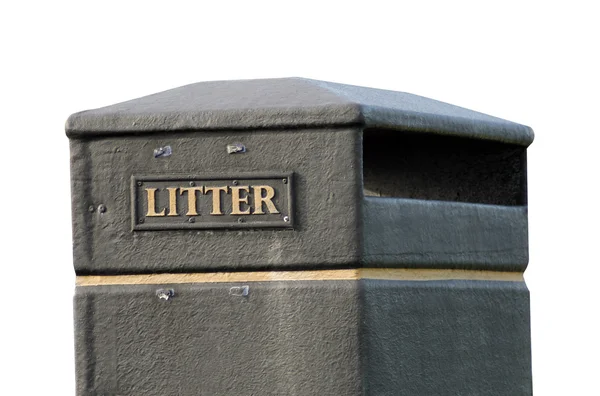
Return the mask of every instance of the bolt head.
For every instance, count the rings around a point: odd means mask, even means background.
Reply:
[[[289,216],[284,216],[283,219],[284,222],[289,222],[290,220]]]
[[[194,217],[190,217],[188,220],[189,223],[193,223],[195,222],[195,218]]]
[[[175,293],[176,292],[172,289],[159,289],[158,291],[157,289],[155,293],[159,300],[169,301],[169,298],[174,297]]]

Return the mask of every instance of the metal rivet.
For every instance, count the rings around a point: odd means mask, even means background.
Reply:
[[[144,223],[144,219],[140,219],[137,221],[141,224]]]
[[[287,178],[285,178],[281,181],[285,184],[287,184],[288,181]]]
[[[284,216],[283,219],[284,222],[289,222],[290,220],[289,216]]]
[[[244,219],[242,218],[238,218],[237,222],[238,220],[238,223],[243,223],[244,221]]]
[[[230,295],[235,296],[240,296],[247,297],[249,294],[249,286],[235,286],[230,288],[229,293]]]
[[[175,291],[172,289],[158,289],[155,294],[160,300],[164,300],[166,301],[168,300],[175,295]]]
[[[88,211],[91,213],[93,213],[95,211],[95,207],[92,205],[91,205],[88,207]]]
[[[242,153],[246,152],[246,149],[244,145],[240,143],[233,143],[235,144],[231,144],[227,145],[227,151],[229,154]]]
[[[190,186],[195,186],[195,182],[191,181],[189,183]]]
[[[172,150],[170,146],[163,146],[165,147],[160,147],[154,150],[154,158],[167,157],[171,155],[172,154]]]
[[[236,186],[238,185],[238,181],[237,180],[233,180],[232,183],[235,187]]]
[[[195,218],[194,217],[190,217],[188,220],[189,223],[193,223],[195,222]]]
[[[98,207],[98,211],[101,213],[105,213],[107,209],[105,205],[104,204],[100,204]]]
[[[137,181],[137,186],[142,186],[143,182],[141,181]]]

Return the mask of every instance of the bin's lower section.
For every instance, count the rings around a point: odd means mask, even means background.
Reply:
[[[79,277],[75,295],[77,382],[78,395],[424,395],[531,395],[529,294],[520,274],[425,270],[337,270],[322,271],[130,276]]]

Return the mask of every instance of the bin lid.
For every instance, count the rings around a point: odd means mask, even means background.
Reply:
[[[301,78],[265,79],[200,82],[94,110],[83,111],[70,116],[66,124],[67,135],[71,138],[104,135],[162,132],[264,129],[283,129],[287,128],[359,125],[366,127],[450,135],[479,139],[491,140],[528,146],[533,140],[533,132],[529,127],[424,97],[407,93],[327,82]]]

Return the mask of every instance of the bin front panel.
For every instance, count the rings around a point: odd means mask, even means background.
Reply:
[[[360,158],[356,154],[360,148],[359,129],[341,129],[273,131],[232,131],[110,137],[71,140],[72,160],[72,198],[75,268],[78,274],[144,273],[156,272],[188,272],[214,270],[325,267],[347,266],[358,261],[360,249],[359,237]],[[169,146],[169,156],[156,156],[156,150]],[[243,146],[243,152],[227,152],[231,145]],[[219,205],[213,201],[217,194],[220,200]]]

